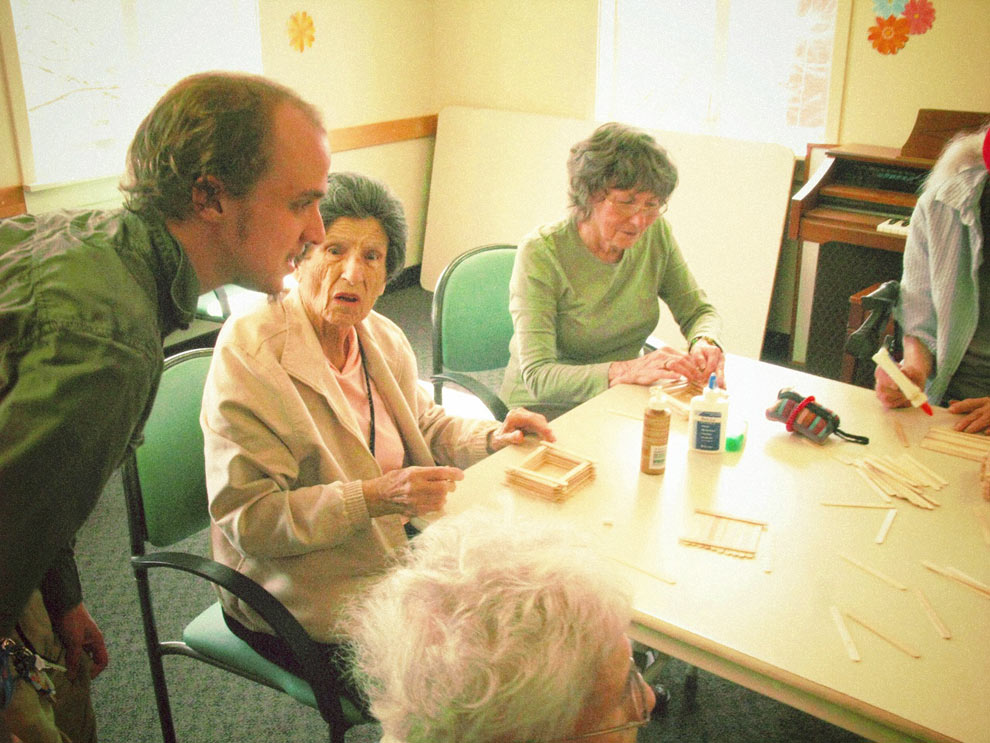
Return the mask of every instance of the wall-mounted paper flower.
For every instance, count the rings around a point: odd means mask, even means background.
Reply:
[[[874,10],[875,15],[884,18],[900,15],[903,11],[907,0],[873,0]]]
[[[292,14],[288,22],[287,27],[290,45],[301,53],[308,47],[311,47],[315,38],[315,27],[312,19],[305,11],[302,11]]]
[[[895,54],[907,43],[910,24],[907,18],[891,16],[885,18],[876,17],[876,25],[870,27],[868,37],[875,49],[882,54]]]
[[[923,34],[931,28],[934,22],[935,16],[935,10],[932,4],[929,0],[909,0],[906,4],[903,11],[903,15],[909,22],[909,33],[913,35]]]

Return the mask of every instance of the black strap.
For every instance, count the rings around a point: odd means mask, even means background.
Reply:
[[[833,432],[841,438],[848,441],[859,444],[869,444],[869,438],[865,436],[847,433],[838,428]]]
[[[362,368],[366,386],[368,404],[369,404],[370,429],[369,438],[369,449],[372,455],[375,456],[375,440],[376,436],[375,411],[369,373],[368,374],[363,347],[358,338],[358,345]]]

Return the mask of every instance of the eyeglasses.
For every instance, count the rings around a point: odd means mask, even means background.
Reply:
[[[548,741],[545,743],[562,743],[566,741],[590,739],[609,734],[642,727],[650,722],[650,711],[647,707],[645,690],[646,683],[634,662],[630,657],[630,667],[627,684],[634,703],[636,720],[612,727]]]
[[[664,203],[649,202],[641,204],[628,197],[624,197],[618,198],[610,195],[605,198],[611,205],[616,212],[626,219],[632,218],[642,212],[647,219],[655,219],[665,213],[668,205]]]

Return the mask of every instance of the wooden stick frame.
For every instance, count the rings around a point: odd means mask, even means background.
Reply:
[[[680,538],[679,542],[687,546],[703,548],[736,557],[751,559],[755,558],[761,535],[767,528],[767,523],[697,508],[694,513],[693,528],[691,534]]]
[[[594,461],[574,453],[546,443],[538,446],[519,466],[506,468],[506,479],[508,483],[543,498],[558,502],[570,497],[579,486],[595,477]],[[561,476],[554,476],[537,471],[546,464],[566,471]]]

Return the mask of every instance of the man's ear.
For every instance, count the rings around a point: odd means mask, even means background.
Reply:
[[[210,220],[215,219],[223,214],[222,197],[225,192],[223,184],[216,176],[205,175],[199,177],[194,183],[192,189],[192,199],[193,209],[197,216]]]

